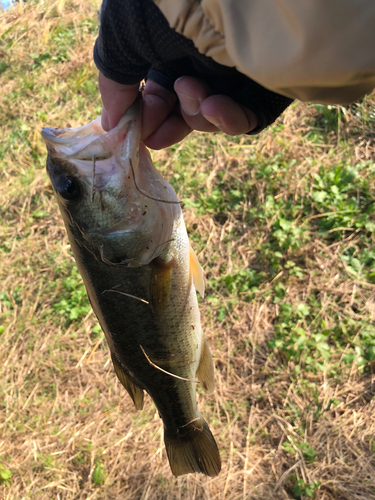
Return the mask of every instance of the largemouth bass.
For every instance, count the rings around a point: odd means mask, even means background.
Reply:
[[[91,304],[107,339],[116,375],[131,397],[137,410],[143,408],[144,390],[151,396],[163,421],[165,445],[172,473],[176,476],[194,472],[201,472],[209,476],[216,476],[221,469],[220,457],[217,445],[207,424],[198,411],[195,397],[197,380],[208,394],[214,390],[214,370],[211,355],[202,331],[196,293],[196,288],[203,295],[203,273],[189,243],[180,205],[173,189],[155,169],[148,151],[140,141],[141,99],[138,99],[112,131],[105,134],[98,119],[81,128],[65,129],[45,128],[42,133],[48,149],[47,168],[66,228],[71,246]]]

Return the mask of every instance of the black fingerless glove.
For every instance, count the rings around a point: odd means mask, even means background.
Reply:
[[[208,84],[214,94],[224,94],[252,110],[258,118],[258,127],[249,134],[256,134],[274,122],[293,100],[268,90],[233,68],[218,64],[211,58],[199,53],[192,41],[184,37],[171,28],[162,13],[151,0],[104,0],[101,9],[101,23],[100,32],[94,48],[94,61],[99,70],[108,78],[121,84],[129,85],[138,83],[145,78],[151,79],[172,91],[175,80],[182,76],[191,76],[200,78]]]

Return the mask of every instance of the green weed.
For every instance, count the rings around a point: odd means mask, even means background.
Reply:
[[[76,266],[72,266],[70,273],[71,274],[62,280],[63,292],[58,296],[63,298],[54,304],[53,307],[60,315],[71,322],[79,319],[87,315],[90,310],[90,306],[83,283]]]
[[[9,487],[10,485],[10,480],[12,476],[12,474],[11,470],[7,469],[3,464],[0,464],[0,485],[3,484]]]
[[[100,462],[96,460],[95,463],[95,468],[92,475],[92,480],[97,486],[101,486],[105,481],[107,477],[107,474],[105,470],[104,465]]]
[[[309,444],[304,442],[299,444],[294,444],[292,439],[292,443],[288,441],[284,442],[282,445],[285,451],[289,453],[293,454],[297,453],[297,449],[301,450],[304,457],[306,461],[310,462],[308,463],[313,463],[315,459],[316,455],[316,450],[309,445]]]
[[[330,330],[324,330],[319,333],[312,333],[307,331],[309,324],[312,320],[311,313],[311,309],[306,303],[300,303],[296,307],[287,301],[280,305],[280,313],[275,326],[275,337],[268,342],[271,349],[278,349],[285,355],[287,359],[292,360],[298,365],[302,364],[304,369],[313,371],[315,374],[317,370],[323,371],[327,369],[325,362],[329,361],[331,357],[331,347],[329,343]],[[320,329],[321,325],[319,324],[315,331]],[[281,296],[280,301],[285,297]]]
[[[37,460],[34,465],[33,468],[35,472],[44,472],[44,471],[50,475],[54,476],[54,472],[53,470],[55,467],[55,458],[49,455],[41,453],[37,453]]]
[[[315,493],[321,484],[321,481],[313,481],[310,483],[306,483],[302,478],[297,480],[294,475],[293,493],[296,500],[300,500],[304,497],[311,498],[315,497]]]
[[[262,272],[258,272],[253,269],[248,268],[246,269],[241,269],[232,273],[221,276],[216,279],[210,279],[208,283],[212,289],[217,290],[225,289],[231,295],[241,296],[242,299],[249,300],[253,292],[257,291],[260,285],[264,282],[266,275]]]

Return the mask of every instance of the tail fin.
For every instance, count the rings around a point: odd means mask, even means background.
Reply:
[[[208,476],[214,477],[218,475],[221,469],[221,461],[218,448],[214,438],[206,422],[201,418],[188,424],[180,429],[180,433],[173,437],[169,437],[166,430],[164,437],[167,454],[172,473],[177,476],[189,473],[200,472]]]

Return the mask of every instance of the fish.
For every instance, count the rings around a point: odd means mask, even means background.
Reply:
[[[89,300],[107,340],[115,373],[131,398],[137,410],[143,409],[145,391],[150,395],[163,422],[165,447],[171,470],[175,476],[191,473],[201,473],[213,477],[219,474],[221,467],[220,455],[217,444],[206,422],[197,408],[196,395],[197,382],[209,395],[215,388],[213,359],[202,330],[196,290],[203,296],[204,292],[203,272],[188,239],[180,203],[174,190],[155,168],[149,152],[140,139],[142,98],[138,97],[114,129],[108,132],[103,131],[99,118],[82,127],[62,129],[44,128],[42,133],[48,152],[46,166],[66,229],[75,260],[85,286]]]

